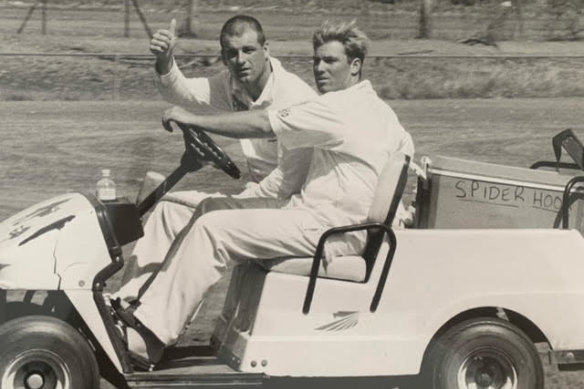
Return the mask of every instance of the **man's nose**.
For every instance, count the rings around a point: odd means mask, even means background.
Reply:
[[[320,61],[314,64],[314,68],[315,72],[319,73],[323,73],[325,70],[325,63],[324,65],[323,61]]]
[[[237,53],[236,60],[237,63],[241,63],[245,62],[245,54],[241,51]]]

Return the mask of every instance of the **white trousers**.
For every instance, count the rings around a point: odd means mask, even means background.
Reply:
[[[171,344],[175,342],[209,288],[218,281],[223,274],[229,261],[233,260],[268,259],[282,257],[297,257],[312,256],[324,228],[309,210],[294,209],[249,209],[219,210],[205,214],[183,229],[173,243],[160,270],[140,299],[141,303],[133,314],[165,344]]]
[[[218,193],[211,194],[195,191],[171,192],[163,197],[148,217],[143,227],[145,236],[138,240],[130,257],[126,260],[120,288],[113,296],[129,303],[138,298],[141,287],[151,275],[159,269],[172,243],[180,231],[186,226],[193,215],[198,204],[203,200],[210,197],[220,197],[225,195]]]

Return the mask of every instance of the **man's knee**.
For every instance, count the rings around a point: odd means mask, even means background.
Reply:
[[[216,197],[218,198],[207,198],[201,201],[197,209],[197,215],[201,216],[210,212],[223,209],[230,209],[234,207],[230,204],[233,202],[233,199],[226,197],[220,197],[222,198]]]
[[[219,212],[222,209],[216,209],[217,212],[209,212],[203,215],[193,221],[193,229],[201,231],[206,231],[206,233],[212,235],[216,234],[220,235],[225,229],[227,225],[229,225],[232,218],[227,216],[229,215],[224,212]]]
[[[159,202],[154,208],[152,212],[152,216],[160,218],[164,220],[168,220],[168,219],[173,217],[179,208],[184,207],[180,205],[175,203],[164,201],[166,202]]]
[[[181,204],[170,202],[160,202],[153,209],[146,222],[145,229],[147,229],[151,226],[162,226],[169,232],[178,233],[183,227],[187,225],[193,213],[193,209],[187,206]],[[158,228],[160,227],[153,227]]]

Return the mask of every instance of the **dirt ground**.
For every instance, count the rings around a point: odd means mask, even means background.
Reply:
[[[100,168],[112,168],[120,194],[133,198],[137,193],[139,181],[147,170],[157,170],[167,175],[176,166],[182,147],[180,135],[165,132],[158,122],[166,104],[160,101],[141,102],[131,101],[120,102],[15,101],[0,103],[0,133],[2,137],[0,183],[3,189],[0,193],[0,220],[27,206],[54,195],[69,191],[92,191]],[[398,114],[403,124],[413,134],[418,157],[425,154],[438,154],[527,167],[539,158],[553,159],[550,137],[566,128],[584,131],[584,99],[508,99],[450,100],[398,100],[388,101]],[[201,187],[205,190],[216,190],[234,193],[242,184],[238,181],[229,179],[211,168],[206,168],[199,174],[188,178],[182,187]],[[242,156],[237,142],[220,138],[221,143],[236,162],[242,163]]]

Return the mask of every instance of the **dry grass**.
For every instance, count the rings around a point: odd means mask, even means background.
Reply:
[[[366,63],[365,73],[382,97],[390,99],[484,98],[553,97],[571,97],[584,96],[584,69],[581,65],[582,59],[538,59],[520,58],[516,59],[444,58],[370,58]],[[147,100],[156,99],[158,95],[152,81],[151,61],[114,63],[112,58],[93,58],[15,57],[3,59],[4,74],[0,75],[0,100],[16,101],[31,100]],[[285,67],[301,76],[309,84],[314,84],[309,57],[283,58]],[[218,59],[211,58],[207,64],[197,63],[184,68],[185,73],[191,76],[205,76],[222,70],[223,66]]]

